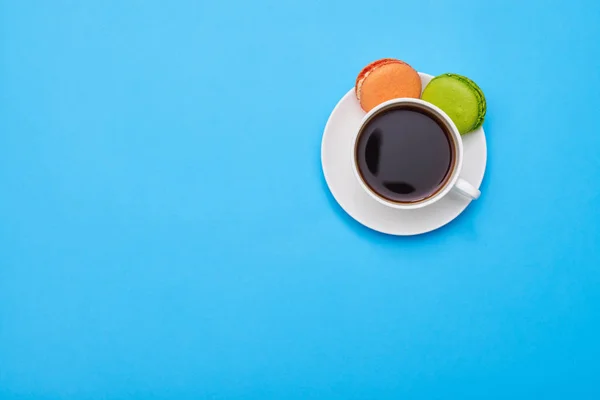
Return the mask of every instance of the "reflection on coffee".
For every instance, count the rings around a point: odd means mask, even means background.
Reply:
[[[430,112],[416,107],[402,105],[382,111],[373,116],[359,133],[355,153],[359,172],[363,180],[371,190],[387,200],[402,203],[412,203],[421,201],[434,195],[446,184],[454,163],[454,148],[451,131]]]

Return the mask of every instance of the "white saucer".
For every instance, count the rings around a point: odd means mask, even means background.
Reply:
[[[395,235],[415,235],[425,233],[441,227],[450,222],[461,214],[471,201],[453,192],[438,202],[420,209],[410,210],[400,210],[387,207],[379,203],[368,195],[360,186],[352,171],[352,148],[353,136],[365,114],[358,103],[353,88],[338,102],[327,122],[322,139],[321,154],[322,167],[326,182],[334,198],[349,215],[362,224],[372,229],[383,233]],[[487,156],[486,141],[483,127],[463,137],[464,153],[463,171],[460,175],[478,189],[484,177]],[[423,89],[429,82],[434,77],[420,72]]]

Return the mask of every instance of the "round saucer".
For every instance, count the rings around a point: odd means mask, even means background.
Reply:
[[[362,224],[372,229],[383,233],[395,235],[415,235],[425,233],[441,227],[450,222],[461,214],[471,201],[453,191],[437,202],[421,209],[409,210],[393,209],[381,204],[369,196],[360,185],[353,173],[352,166],[352,154],[353,136],[359,127],[365,113],[361,108],[352,88],[336,105],[327,122],[322,139],[321,154],[322,167],[326,182],[333,196],[339,204],[349,215]],[[464,158],[461,176],[478,189],[483,179],[487,157],[486,141],[483,127],[463,136]],[[424,88],[434,76],[419,72]]]

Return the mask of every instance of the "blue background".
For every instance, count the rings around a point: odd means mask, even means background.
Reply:
[[[0,0],[0,399],[202,399],[464,399],[599,398],[600,260],[600,137],[597,116],[600,105],[600,7],[597,1],[280,1],[46,1]],[[457,72],[475,79],[487,94],[489,163],[480,198],[457,220],[435,233],[409,238],[389,237],[366,229],[344,214],[328,192],[320,168],[320,138],[329,113],[365,63],[386,56],[402,58],[427,73]]]

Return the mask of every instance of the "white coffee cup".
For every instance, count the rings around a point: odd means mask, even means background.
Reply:
[[[362,121],[358,130],[356,131],[352,148],[353,153],[352,158],[352,167],[357,180],[365,191],[375,200],[387,206],[398,209],[415,209],[424,207],[432,204],[438,201],[448,194],[453,190],[472,200],[477,199],[480,195],[480,191],[468,182],[460,177],[463,164],[463,146],[461,136],[455,125],[448,115],[440,109],[434,105],[421,99],[407,98],[399,98],[390,100],[379,105],[366,114]],[[437,120],[445,125],[446,131],[450,133],[450,138],[453,142],[452,145],[454,161],[452,169],[444,185],[430,196],[418,201],[412,202],[401,202],[393,201],[382,196],[374,191],[366,184],[359,171],[359,167],[357,161],[356,152],[359,137],[367,123],[375,116],[392,108],[400,107],[403,105],[423,110],[426,114],[433,114]]]

